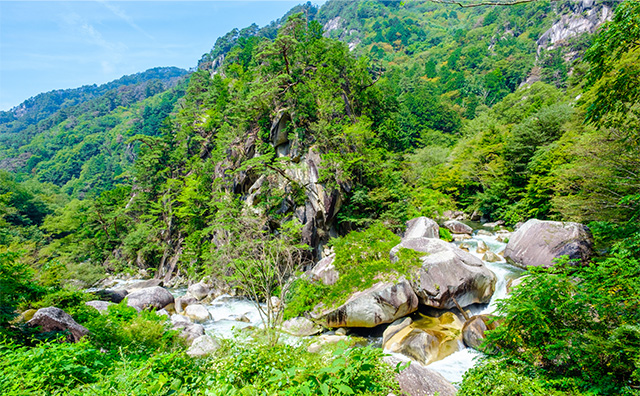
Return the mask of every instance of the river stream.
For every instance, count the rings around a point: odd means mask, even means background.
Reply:
[[[254,303],[246,299],[222,295],[205,305],[211,315],[211,319],[202,324],[208,334],[222,338],[228,338],[232,337],[234,329],[240,329],[250,326],[261,326],[262,322],[257,308]],[[458,382],[462,380],[463,374],[475,364],[474,359],[481,354],[470,348],[466,348],[461,340],[457,351],[441,360],[431,363],[427,367],[439,373],[450,382]],[[522,270],[507,263],[500,257],[503,261],[495,262],[483,262],[497,276],[495,291],[489,304],[478,304],[465,308],[471,315],[488,314],[495,311],[497,301],[505,297],[508,280],[519,277]],[[451,243],[459,246],[463,243],[470,253],[482,259],[483,254],[476,252],[478,241],[483,241],[492,252],[499,253],[504,250],[506,243],[499,242],[496,235],[479,235],[475,232],[471,239]],[[372,345],[381,346],[380,334],[368,336]],[[176,288],[169,291],[176,297],[183,296],[186,292],[187,288]],[[117,281],[116,288],[134,284],[140,281]]]

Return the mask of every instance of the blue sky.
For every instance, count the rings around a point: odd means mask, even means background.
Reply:
[[[300,1],[190,1],[186,2],[158,1],[0,1],[0,110],[7,110],[40,93],[56,89],[73,88],[89,84],[99,84],[158,66],[175,66],[187,69],[195,66],[202,55],[211,49],[216,39],[235,27],[241,28],[254,23],[263,26],[280,17]],[[311,1],[316,4],[324,1]]]

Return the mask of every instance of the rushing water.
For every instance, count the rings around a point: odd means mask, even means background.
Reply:
[[[441,360],[434,362],[427,366],[431,369],[438,372],[450,382],[460,382],[464,373],[475,365],[475,359],[482,354],[470,348],[466,348],[462,342],[460,342],[460,350],[448,356]],[[496,275],[497,279],[495,290],[489,304],[477,305],[465,308],[473,315],[488,314],[495,312],[497,301],[506,297],[507,293],[507,284],[510,279],[517,278],[522,272],[522,270],[509,264],[504,260],[492,263],[484,261],[485,265]],[[483,253],[477,253],[476,249],[479,240],[483,241],[492,252],[499,253],[504,250],[506,244],[498,241],[496,236],[479,235],[474,234],[471,239],[460,242],[453,242],[457,245],[464,243],[468,245],[470,253],[482,259]]]
[[[251,326],[257,327],[262,325],[260,315],[254,303],[246,299],[222,295],[209,303],[205,304],[211,316],[210,320],[202,323],[207,333],[216,337],[227,338],[232,337],[234,329],[241,329]],[[466,348],[463,343],[459,340],[459,350],[441,360],[432,363],[427,367],[439,373],[450,382],[458,382],[462,380],[463,374],[475,364],[475,358],[482,354],[470,348]],[[487,314],[494,312],[496,308],[496,302],[506,296],[506,287],[509,280],[518,277],[522,270],[508,264],[503,260],[499,262],[483,262],[496,275],[497,279],[495,290],[489,304],[475,305],[466,308],[472,315]],[[497,254],[504,250],[506,244],[498,241],[496,235],[480,235],[474,234],[471,239],[453,243],[459,246],[462,242],[467,245],[470,253],[482,259],[484,253],[476,253],[478,241],[482,240],[490,250]],[[142,281],[138,280],[123,281],[119,279],[112,288],[124,288]],[[176,297],[183,296],[186,292],[186,288],[171,289],[172,294]],[[373,336],[369,338],[373,345],[381,345],[381,337]],[[239,321],[243,317],[249,321]]]

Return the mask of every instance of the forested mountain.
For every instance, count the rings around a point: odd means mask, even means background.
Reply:
[[[177,68],[155,68],[101,85],[86,86],[75,89],[59,90],[41,94],[0,115],[0,169],[29,174],[39,181],[52,183],[64,187],[65,192],[75,196],[83,196],[88,192],[95,195],[114,186],[113,181],[124,173],[133,162],[135,149],[128,139],[136,134],[151,135],[158,134],[164,120],[171,112],[175,103],[184,93],[184,87],[178,85],[187,72]]]
[[[638,296],[633,278],[639,254],[640,172],[638,139],[640,6],[633,1],[535,1],[517,5],[462,8],[436,2],[358,1],[330,0],[319,9],[307,2],[268,26],[237,29],[218,39],[193,72],[158,68],[103,85],[40,94],[0,117],[0,263],[7,268],[23,264],[19,284],[7,282],[13,290],[24,290],[25,298],[0,300],[3,306],[27,305],[47,292],[28,286],[31,279],[57,292],[73,284],[88,287],[109,274],[131,273],[163,280],[165,285],[189,284],[206,277],[225,288],[272,304],[270,297],[280,292],[296,315],[308,314],[319,302],[339,304],[371,281],[408,270],[416,258],[402,250],[392,264],[387,257],[410,219],[422,216],[439,219],[448,210],[459,210],[476,221],[502,221],[510,228],[531,218],[588,223],[595,237],[597,256],[585,272],[560,264],[548,274],[533,269],[524,289],[544,295],[541,286],[571,291],[552,296],[563,310],[524,320],[517,310],[531,310],[525,295],[517,293],[502,331],[490,337],[499,356],[471,374],[461,388],[463,394],[522,394],[527,386],[536,395],[636,394],[639,385]],[[287,278],[333,252],[344,280],[336,289],[324,289],[300,279],[288,283]],[[297,383],[289,377],[292,395],[307,388],[325,394],[320,380]],[[568,341],[570,325],[555,327],[546,319],[555,315],[553,323],[572,323],[586,330]],[[497,382],[510,384],[512,393],[490,393],[493,371]],[[598,290],[598,276],[612,281]],[[367,273],[350,272],[350,265]]]

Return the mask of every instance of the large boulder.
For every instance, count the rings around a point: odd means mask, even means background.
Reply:
[[[136,308],[147,309],[154,308],[159,310],[170,304],[174,303],[174,297],[169,291],[159,286],[152,287],[141,289],[128,294],[127,299],[127,305]]]
[[[85,305],[92,307],[99,311],[101,313],[105,313],[108,311],[108,307],[111,305],[115,305],[114,303],[107,301],[94,300],[92,301],[85,302]]]
[[[76,342],[89,333],[89,330],[79,324],[68,314],[61,309],[54,307],[48,307],[46,308],[39,309],[27,323],[31,327],[38,327],[41,332],[51,332],[58,331],[68,333],[67,341]]]
[[[119,303],[127,296],[128,292],[123,289],[102,289],[104,290],[99,290],[94,293],[96,296],[102,300],[107,301],[114,303]]]
[[[134,283],[127,285],[125,288],[128,293],[131,293],[138,290],[154,287],[161,286],[163,286],[163,281],[160,279],[151,278],[153,279],[149,279]]]
[[[588,261],[593,253],[593,237],[588,227],[578,223],[569,222],[545,221],[530,219],[515,232],[511,236],[504,252],[504,256],[508,262],[523,268],[530,266],[538,266],[549,267],[553,265],[553,259],[565,255],[572,259],[577,259],[584,263]]]
[[[441,359],[459,350],[459,342],[461,338],[462,324],[455,314],[451,312],[446,312],[439,317],[429,317],[425,316],[415,321],[408,318],[396,321],[386,329],[383,335],[383,348],[388,351],[402,354],[425,365]]]
[[[194,304],[186,307],[184,311],[184,315],[197,322],[204,322],[212,318],[208,310],[204,305],[200,304]]]
[[[203,282],[199,282],[189,286],[187,292],[192,296],[199,301],[205,299],[209,294],[211,290],[211,288]]]
[[[409,220],[406,224],[406,230],[403,236],[403,239],[417,238],[421,237],[434,238],[439,238],[439,227],[437,223],[433,220],[429,218],[425,217],[420,217]]]
[[[455,396],[457,391],[455,387],[445,379],[442,375],[419,364],[415,363],[411,363],[408,367],[396,374],[396,378],[403,393],[410,396]],[[395,356],[386,356],[383,361],[393,367],[397,367],[398,364],[405,364],[408,362]]]
[[[320,281],[326,285],[332,285],[336,283],[339,277],[339,274],[335,268],[333,263],[335,259],[335,254],[331,254],[318,262],[309,272],[310,277],[314,281]]]
[[[382,281],[365,290],[353,293],[344,304],[336,308],[326,308],[322,306],[316,307],[312,313],[312,319],[323,326],[332,328],[341,327],[374,327],[380,324],[392,322],[417,310],[418,306],[418,299],[409,282],[404,277],[396,281]]]
[[[189,295],[184,295],[186,296],[182,296],[175,299],[174,307],[176,312],[179,313],[183,313],[187,306],[193,304],[197,304],[198,300],[194,297]]]
[[[204,328],[202,325],[185,321],[173,321],[172,317],[172,329],[180,331],[179,336],[185,339],[189,344],[199,337],[205,334]]]
[[[220,347],[219,343],[212,337],[206,334],[198,337],[194,339],[186,354],[192,357],[200,357],[209,355],[217,351]]]
[[[318,334],[322,332],[322,328],[308,319],[303,317],[296,317],[287,320],[282,323],[281,328],[282,331],[291,335],[299,337],[304,337],[313,335]]]
[[[453,233],[456,234],[472,234],[473,230],[471,227],[459,221],[455,220],[449,220],[445,222],[444,222],[443,226]]]
[[[496,327],[496,322],[493,321],[491,315],[478,315],[472,317],[466,321],[462,330],[463,340],[466,346],[480,351],[480,346],[484,340],[486,330],[494,330]]]
[[[390,251],[390,257],[393,262],[398,261],[398,253],[402,247],[426,254],[421,258],[422,266],[418,269],[412,282],[412,287],[422,304],[440,309],[451,309],[456,307],[454,300],[462,307],[477,303],[488,303],[495,290],[496,276],[483,263],[480,259],[442,240],[430,238],[415,238],[404,240]]]

